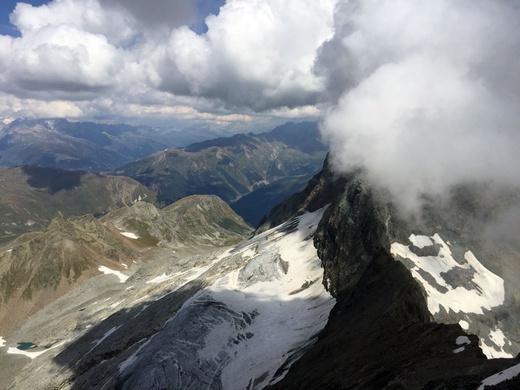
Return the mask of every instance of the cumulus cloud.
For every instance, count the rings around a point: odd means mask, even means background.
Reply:
[[[520,186],[520,126],[520,76],[517,69],[520,64],[520,31],[517,27],[520,10],[512,1],[462,0],[430,0],[418,2],[414,0],[369,0],[357,1],[341,1],[335,15],[335,36],[321,47],[315,70],[326,79],[328,98],[336,104],[324,117],[322,129],[332,148],[334,163],[341,171],[363,166],[371,178],[393,191],[400,205],[409,211],[417,208],[417,200],[421,193],[441,194],[454,184],[465,181],[482,180]]]
[[[228,107],[249,107],[257,111],[281,107],[291,108],[315,103],[322,88],[321,79],[312,72],[316,50],[325,40],[332,36],[332,19],[335,0],[294,0],[281,2],[276,0],[260,0],[256,1],[228,0],[217,16],[213,15],[206,19],[208,30],[203,37],[184,27],[173,31],[167,44],[157,59],[158,87],[173,93],[196,95],[219,100]]]
[[[204,1],[170,0],[139,1],[107,0],[55,0],[38,7],[19,3],[11,15],[11,22],[20,31],[21,37],[0,36],[0,93],[13,99],[49,102],[67,102],[81,112],[101,116],[110,115],[110,109],[118,118],[125,104],[135,112],[136,107],[143,106],[136,112],[153,113],[171,119],[176,107],[191,105],[201,120],[238,114],[263,121],[270,115],[296,117],[318,112],[316,106],[323,88],[322,78],[313,72],[316,50],[333,34],[333,11],[336,0],[255,0],[227,0],[218,13]],[[205,19],[206,33],[190,27],[200,17],[200,13],[212,9]],[[14,104],[0,107],[0,115],[5,115]],[[42,103],[41,107],[53,107]]]

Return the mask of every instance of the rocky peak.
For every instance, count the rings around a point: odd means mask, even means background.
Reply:
[[[455,228],[448,216],[455,211],[458,220],[470,221],[466,208],[448,207],[430,204],[428,210],[431,220],[406,220],[399,216],[386,193],[366,181],[361,171],[339,177],[333,173],[326,161],[323,171],[314,177],[304,191],[288,199],[272,212],[266,223],[275,223],[281,219],[330,202],[313,239],[324,268],[324,284],[337,299],[337,303],[325,328],[318,341],[292,368],[287,376],[272,388],[281,389],[314,388],[446,388],[477,388],[485,377],[518,363],[501,359],[487,360],[479,346],[479,338],[467,334],[453,318],[454,313],[444,311],[442,316],[434,316],[429,307],[430,294],[412,271],[412,265],[396,260],[391,249],[393,242],[404,240],[419,227],[423,229],[441,228],[452,233],[452,241],[459,232],[458,245],[464,245],[469,228]],[[514,311],[511,306],[506,312],[501,306],[493,311],[509,318]],[[467,337],[468,341],[463,348],[456,342],[461,337]],[[493,322],[491,311],[480,322]],[[491,326],[497,333],[485,341],[490,342],[500,332]],[[452,283],[459,279],[448,273]],[[477,325],[470,325],[473,331],[477,331]],[[486,207],[493,209],[493,204],[486,203]],[[515,332],[509,334],[514,340]]]

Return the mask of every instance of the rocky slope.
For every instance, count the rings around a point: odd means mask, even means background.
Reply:
[[[97,171],[108,171],[168,147],[188,145],[201,137],[193,132],[182,132],[171,129],[161,129],[123,125],[110,125],[86,122],[70,122],[64,119],[17,119],[6,124],[0,121],[0,166],[34,165],[78,170]]]
[[[518,242],[496,233],[515,225],[507,219],[519,205],[518,191],[471,183],[455,188],[445,199],[426,199],[421,215],[414,218],[402,218],[386,192],[368,183],[361,171],[337,177],[326,161],[323,171],[312,178],[306,188],[276,207],[254,237],[232,248],[216,248],[212,240],[205,241],[204,253],[196,253],[197,239],[193,240],[190,248],[174,245],[164,230],[168,223],[187,214],[181,201],[167,218],[147,205],[139,204],[102,218],[109,228],[143,250],[153,258],[122,284],[112,275],[112,289],[99,288],[103,276],[94,278],[30,318],[20,328],[5,337],[7,356],[0,351],[0,367],[18,368],[11,388],[116,389],[144,388],[277,389],[483,389],[485,385],[498,384],[498,388],[518,388],[520,368],[518,333]],[[216,224],[206,218],[207,211],[220,208],[209,200],[193,218],[200,225],[213,224],[216,238],[222,226],[240,226],[234,223]],[[38,345],[23,357],[23,365],[12,356],[15,341],[29,341]]]
[[[517,309],[518,279],[518,244],[485,240],[481,228],[498,223],[501,213],[518,206],[518,190],[486,191],[482,186],[473,184],[455,189],[447,201],[432,200],[426,201],[422,216],[413,220],[401,218],[389,201],[388,195],[366,182],[360,171],[337,179],[326,164],[324,171],[310,182],[306,190],[276,208],[269,218],[273,224],[289,215],[315,209],[323,203],[331,203],[320,223],[315,236],[315,244],[324,267],[324,284],[337,299],[337,304],[318,342],[295,364],[284,380],[272,387],[283,389],[324,388],[431,388],[478,388],[488,376],[519,363],[519,360],[487,359],[483,352],[489,357],[515,357],[520,351],[518,332],[520,320]]]
[[[184,197],[194,194],[215,194],[229,203],[259,188],[283,178],[312,174],[320,169],[327,148],[320,140],[319,131],[315,122],[303,122],[298,124],[288,123],[267,133],[259,134],[238,134],[232,137],[220,138],[190,145],[182,149],[168,149],[122,167],[116,173],[134,178],[158,194],[158,199],[166,205]],[[264,209],[263,214],[267,213],[269,209]],[[285,191],[286,196],[291,194]]]
[[[323,273],[311,237],[324,210],[292,220],[286,224],[242,243],[233,248],[215,250],[177,258],[177,252],[169,250],[168,269],[166,274],[151,262],[145,264],[122,284],[115,278],[109,290],[101,288],[100,281],[104,276],[94,278],[36,314],[20,328],[5,337],[9,355],[0,354],[0,363],[13,366],[14,353],[13,342],[17,340],[29,340],[38,346],[26,352],[18,366],[18,374],[10,386],[14,389],[31,388],[37,389],[54,388],[92,389],[99,388],[231,388],[262,387],[281,378],[290,366],[313,342],[318,332],[325,324],[334,301],[320,283]]]
[[[55,216],[70,216],[90,213],[100,215],[112,210],[143,200],[154,203],[156,198],[155,194],[137,182],[130,178],[87,173],[82,171],[67,171],[55,168],[48,168],[29,166],[16,167],[0,169],[0,227],[0,242],[5,242],[25,232],[43,230]]]
[[[57,298],[72,290],[91,277],[99,274],[98,267],[104,266],[117,271],[121,271],[139,257],[137,252],[127,246],[103,226],[102,222],[91,216],[55,218],[44,231],[25,234],[15,240],[0,246],[0,295],[2,299],[0,306],[0,333],[5,334],[13,329],[29,316]]]
[[[0,334],[6,334],[30,315],[61,296],[76,288],[90,278],[99,274],[112,272],[123,280],[129,276],[121,273],[135,264],[145,262],[154,263],[150,272],[166,272],[171,265],[160,260],[166,258],[171,259],[173,253],[191,253],[195,246],[200,253],[219,246],[228,246],[244,239],[252,229],[229,208],[227,204],[215,196],[194,196],[171,205],[167,209],[158,210],[152,204],[140,202],[109,213],[99,220],[91,215],[66,218],[60,217],[53,219],[44,231],[25,234],[13,241],[0,245],[0,295],[2,299],[0,306]]]

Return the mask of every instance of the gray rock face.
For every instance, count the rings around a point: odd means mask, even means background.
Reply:
[[[492,198],[480,193],[473,201],[468,191],[457,190],[453,203],[443,204],[427,203],[421,220],[402,220],[383,191],[371,186],[360,171],[338,179],[326,164],[323,172],[313,178],[305,190],[280,205],[268,218],[267,224],[286,219],[287,223],[258,235],[224,252],[174,259],[162,276],[143,271],[110,296],[102,311],[96,308],[93,297],[79,306],[67,306],[58,326],[41,313],[41,321],[19,331],[15,337],[45,340],[58,353],[54,358],[49,350],[26,366],[13,383],[13,388],[126,389],[259,389],[268,387],[278,389],[409,389],[478,388],[486,378],[519,363],[518,359],[487,359],[482,350],[482,341],[501,354],[517,352],[518,312],[515,303],[519,292],[514,283],[518,273],[517,250],[514,243],[494,252],[505,257],[489,259],[490,248],[477,233],[499,211],[480,211]],[[456,309],[453,303],[461,304],[458,299],[442,300],[456,293],[455,297],[490,298],[491,304],[476,302],[478,313]],[[505,211],[516,197],[509,195],[497,198]],[[520,378],[502,386],[518,386]],[[74,334],[63,348],[59,342]],[[466,300],[466,307],[477,300]]]
[[[337,304],[325,329],[318,341],[291,369],[287,376],[272,389],[327,388],[347,389],[386,388],[477,388],[485,377],[518,363],[513,360],[496,359],[488,361],[479,347],[479,338],[469,335],[470,343],[461,348],[455,341],[465,334],[453,312],[440,311],[438,316],[433,316],[429,309],[428,293],[412,274],[414,265],[410,260],[396,261],[390,253],[391,245],[396,242],[408,242],[409,233],[434,233],[440,229],[453,244],[456,267],[442,274],[446,281],[445,293],[454,285],[465,290],[473,288],[475,270],[469,269],[464,254],[475,241],[466,239],[471,228],[460,221],[470,222],[469,214],[474,208],[465,211],[465,207],[439,207],[438,211],[430,204],[424,213],[431,218],[413,222],[400,218],[383,193],[367,183],[360,172],[336,181],[331,173],[323,172],[304,192],[293,197],[282,209],[300,213],[321,197],[315,195],[326,189],[327,196],[320,196],[331,202],[320,224],[314,239],[324,267],[324,283],[337,299]],[[505,332],[509,327],[503,319],[510,318],[516,312],[510,308],[506,316],[501,306],[482,315],[481,326],[486,323],[501,324]],[[425,258],[439,254],[439,247],[430,239],[430,244],[422,248],[416,247],[409,251]],[[475,327],[476,321],[469,326],[469,331],[484,334]],[[423,274],[435,282],[434,275],[420,269]],[[432,322],[432,319],[449,324],[443,325]],[[509,337],[516,339],[515,332],[510,332]],[[448,218],[454,212],[454,221]],[[282,207],[272,212],[280,213]],[[335,184],[326,182],[331,178]],[[478,214],[487,215],[480,210]]]
[[[318,249],[318,253],[323,262],[325,273],[324,281],[333,295],[337,295],[344,291],[348,291],[355,287],[359,279],[374,256],[389,247],[389,231],[388,222],[390,215],[386,207],[378,198],[374,190],[359,178],[353,178],[346,187],[344,192],[337,197],[329,208],[321,223],[315,239],[315,244]]]
[[[236,312],[221,302],[215,300],[206,294],[195,300],[191,305],[177,314],[139,353],[135,360],[130,359],[121,364],[120,385],[122,390],[141,389],[198,389],[205,388],[215,390],[222,389],[222,384],[220,378],[221,371],[226,362],[233,358],[226,350],[231,350],[234,343],[238,344],[241,339],[247,339],[250,333],[246,332],[246,328],[254,319],[255,313]],[[208,333],[220,325],[225,325],[233,327],[236,333],[236,338],[220,340],[227,347],[213,359],[206,359],[199,357],[199,352],[208,347],[205,341]]]

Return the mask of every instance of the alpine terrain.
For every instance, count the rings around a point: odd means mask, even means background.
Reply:
[[[96,222],[125,248],[113,258],[90,268],[109,275],[96,275],[20,322],[17,328],[4,332],[0,357],[3,377],[12,389],[194,389],[329,388],[482,389],[489,384],[512,389],[519,385],[520,358],[518,297],[519,293],[518,244],[515,240],[493,240],[493,232],[499,231],[506,216],[520,204],[519,191],[471,183],[454,187],[448,199],[426,199],[420,216],[403,219],[387,193],[367,180],[362,170],[344,176],[333,173],[327,159],[322,171],[311,179],[305,189],[276,206],[253,236],[243,241],[249,230],[221,199],[206,196],[186,198],[162,210],[142,202],[109,213]],[[19,252],[16,248],[3,249],[4,256]]]
[[[110,176],[82,171],[68,171],[56,168],[51,168],[32,166],[22,166],[0,169],[0,228],[0,243],[10,240],[25,232],[43,230],[53,218],[59,216],[77,216],[90,213],[100,215],[123,206],[132,204],[140,200],[156,203],[156,195],[136,181],[126,177],[116,176]]]
[[[237,134],[231,137],[224,137],[193,144],[183,148],[170,148],[129,164],[115,171],[115,174],[132,177],[156,193],[161,204],[167,205],[186,196],[194,194],[214,194],[231,204],[235,211],[253,225],[257,225],[260,220],[273,207],[286,197],[304,188],[310,176],[319,171],[328,148],[322,141],[316,122],[307,122],[295,123],[289,122],[266,133],[256,134]]]

